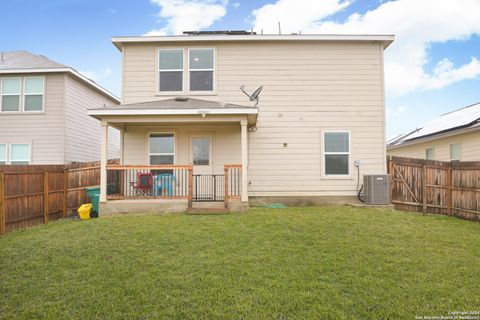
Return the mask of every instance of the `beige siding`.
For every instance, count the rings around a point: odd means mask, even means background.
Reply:
[[[100,160],[100,151],[101,131],[100,122],[96,119],[87,115],[87,109],[113,105],[115,103],[93,90],[83,83],[68,75],[65,76],[66,104],[65,127],[65,160],[68,162],[83,162],[96,161]],[[109,151],[108,155],[111,159],[119,157],[119,131],[110,127],[109,134]]]
[[[433,140],[391,149],[388,150],[388,154],[391,155],[425,159],[426,148],[433,148],[435,160],[448,161],[450,160],[450,144],[460,143],[460,161],[480,161],[480,130],[477,131],[465,133]]]
[[[63,122],[64,112],[64,74],[49,74],[45,76],[45,94],[44,98],[45,108],[43,113],[33,114],[24,113],[8,114],[0,112],[0,143],[27,143],[31,144],[31,164],[60,164],[64,162],[64,126]],[[24,74],[20,76],[32,76]]]
[[[251,195],[355,195],[357,173],[352,161],[358,160],[362,162],[361,173],[385,173],[385,151],[382,48],[379,43],[323,42],[246,42],[241,43],[202,43],[195,46],[216,48],[216,80],[217,90],[215,95],[199,95],[194,97],[203,99],[250,105],[247,98],[239,89],[240,85],[246,85],[247,91],[252,91],[260,85],[265,86],[260,98],[257,131],[249,134],[249,175]],[[171,97],[155,95],[157,83],[157,45],[130,44],[124,48],[124,67],[122,95],[125,103],[158,100]],[[351,175],[341,179],[327,178],[323,175],[322,132],[327,130],[346,130],[351,132]],[[139,150],[124,150],[128,154]],[[182,42],[181,47],[192,47]]]
[[[124,164],[130,165],[135,164],[149,164],[148,151],[148,137],[150,132],[173,132],[175,135],[175,160],[176,164],[187,164],[192,163],[190,148],[190,137],[193,135],[212,135],[213,173],[219,174],[223,173],[223,164],[240,164],[241,160],[240,137],[240,125],[224,124],[226,125],[179,125],[157,126],[128,126],[124,136]]]

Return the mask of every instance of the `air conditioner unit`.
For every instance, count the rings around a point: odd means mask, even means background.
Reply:
[[[383,205],[390,204],[390,175],[364,175],[364,200],[366,204],[377,205]]]

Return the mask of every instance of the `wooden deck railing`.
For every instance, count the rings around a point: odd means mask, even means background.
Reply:
[[[191,203],[192,193],[192,184],[193,166],[189,165],[111,165],[107,167],[108,176],[107,183],[107,199],[111,200],[120,199],[188,199]]]
[[[241,170],[242,166],[238,164],[228,164],[224,166],[225,182],[225,188],[224,186],[225,195],[224,199],[225,204],[225,208],[227,208],[229,199],[240,199],[241,193]]]
[[[204,195],[210,195],[222,192],[221,197],[213,197],[212,202],[223,198],[227,207],[229,199],[240,199],[241,191],[241,165],[235,164],[228,164],[224,166],[224,185],[219,186],[214,183],[194,183],[193,165],[111,165],[107,166],[107,200],[132,199],[188,199],[190,207],[195,199],[205,201],[209,200],[204,197],[198,197],[199,194]],[[202,190],[206,188],[215,188],[215,190]],[[215,177],[222,176],[215,174]],[[214,181],[222,181],[218,179]]]

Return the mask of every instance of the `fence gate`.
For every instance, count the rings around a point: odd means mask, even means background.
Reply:
[[[225,176],[218,174],[197,174],[193,176],[193,202],[212,202],[214,201],[223,202],[225,197]]]
[[[398,157],[388,157],[388,167],[392,182],[391,187],[392,202],[396,209],[410,211],[451,215],[465,219],[476,221],[480,221],[480,162],[462,162],[458,161],[446,162],[431,160],[414,159]]]

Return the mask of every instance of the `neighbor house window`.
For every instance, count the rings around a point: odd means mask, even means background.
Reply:
[[[453,143],[455,144],[450,144],[450,160],[460,160],[460,144],[458,143]]]
[[[149,137],[149,160],[151,165],[173,165],[175,162],[175,138],[173,133],[151,133]]]
[[[434,149],[432,148],[427,148],[425,151],[425,156],[427,160],[434,160]]]
[[[29,164],[30,162],[30,145],[28,144],[11,144],[10,147],[10,164],[14,165],[18,165]]]
[[[5,165],[7,162],[7,145],[5,144],[0,144],[0,165]]]
[[[326,175],[349,175],[350,142],[349,132],[324,132],[324,159],[325,171],[324,171]]]
[[[170,50],[159,50],[159,92],[179,92],[183,91],[183,73],[184,69],[183,64],[183,49],[176,49]]]
[[[189,91],[213,91],[214,69],[214,49],[189,49],[189,85],[190,83]]]
[[[44,82],[42,77],[30,77],[24,79],[24,111],[42,111],[43,109]]]
[[[6,112],[11,111],[16,112],[20,111],[20,104],[21,86],[21,82],[20,78],[1,78],[1,110]]]

